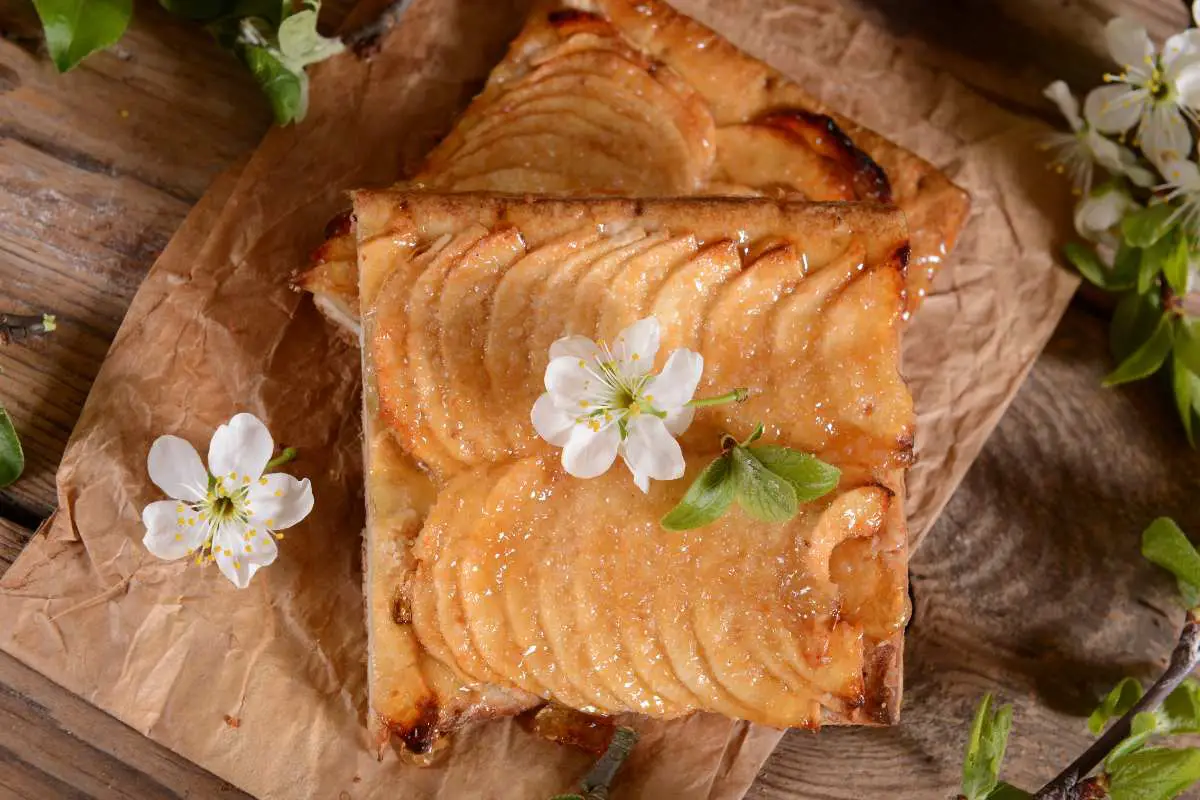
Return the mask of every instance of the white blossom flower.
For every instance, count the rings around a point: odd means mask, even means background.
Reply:
[[[1098,164],[1114,176],[1126,176],[1139,186],[1151,186],[1155,181],[1154,175],[1148,170],[1138,165],[1134,152],[1099,133],[1090,121],[1080,116],[1078,102],[1065,82],[1058,80],[1045,87],[1044,96],[1056,103],[1071,128],[1071,133],[1054,133],[1045,137],[1045,147],[1049,152],[1058,171],[1066,173],[1078,194],[1088,194],[1093,183],[1094,165]]]
[[[1168,202],[1178,202],[1177,210],[1172,214],[1171,220],[1179,219],[1187,232],[1193,235],[1200,234],[1200,169],[1194,161],[1177,159],[1165,163],[1162,168],[1165,183],[1158,187],[1159,191],[1164,193]]]
[[[619,452],[643,492],[648,491],[650,479],[671,480],[683,477],[685,465],[680,446],[674,438],[683,433],[693,420],[694,408],[689,406],[703,371],[703,356],[685,348],[673,350],[658,376],[651,373],[659,345],[660,327],[656,318],[648,316],[619,333],[611,348],[582,336],[568,336],[553,343],[544,379],[546,390],[533,405],[531,419],[539,435],[553,445],[563,448],[562,465],[569,474],[582,478],[595,477],[609,470]]]
[[[1080,236],[1087,240],[1116,247],[1118,243],[1113,231],[1130,212],[1140,209],[1140,205],[1121,186],[1109,183],[1096,188],[1077,204],[1074,216],[1074,225]]]
[[[1123,68],[1119,74],[1104,77],[1113,84],[1090,92],[1085,104],[1085,116],[1103,133],[1120,134],[1137,127],[1134,141],[1157,167],[1173,159],[1187,158],[1192,148],[1192,138],[1187,119],[1196,119],[1195,109],[1200,108],[1200,31],[1193,29],[1174,35],[1167,40],[1161,53],[1157,53],[1145,29],[1129,20],[1118,17],[1110,21],[1106,29],[1106,38],[1111,56]]]
[[[193,446],[182,438],[170,435],[158,437],[151,447],[146,465],[152,482],[173,499],[151,503],[144,509],[142,518],[147,531],[142,542],[154,556],[168,561],[190,556],[199,564],[215,562],[222,573],[239,588],[245,588],[257,570],[274,562],[279,552],[275,541],[284,537],[276,532],[292,526],[309,514],[314,503],[310,482],[281,473],[265,474],[275,445],[265,424],[253,415],[242,412],[216,430],[209,446],[207,471]]]

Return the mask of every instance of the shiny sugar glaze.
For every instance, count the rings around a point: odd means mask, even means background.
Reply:
[[[396,248],[395,268],[379,287],[370,339],[381,413],[393,424],[403,446],[442,480],[465,468],[552,452],[533,432],[528,414],[542,387],[552,341],[573,333],[607,341],[636,320],[653,314],[663,326],[659,366],[676,346],[698,350],[706,361],[698,396],[715,395],[741,385],[752,391],[748,402],[704,411],[684,437],[684,450],[711,449],[725,431],[744,437],[760,419],[768,424],[767,437],[840,464],[861,464],[884,468],[906,465],[912,451],[912,401],[897,369],[901,274],[894,264],[864,265],[864,249],[854,242],[828,263],[815,263],[785,240],[701,242],[685,231],[651,230],[634,224],[584,227],[530,250],[517,228],[474,225],[422,245]]]
[[[777,726],[815,726],[822,708],[861,704],[867,647],[898,632],[905,618],[903,603],[884,618],[870,602],[847,603],[843,583],[854,583],[854,598],[903,596],[903,561],[880,546],[893,494],[877,484],[849,485],[782,525],[759,524],[736,510],[698,531],[666,532],[657,521],[678,499],[671,483],[655,483],[649,495],[629,491],[628,477],[616,469],[595,480],[579,481],[564,475],[555,461],[537,457],[464,471],[443,487],[414,548],[417,569],[412,584],[412,624],[423,647],[456,672],[465,687],[487,684],[508,686],[579,709],[609,714],[631,711],[667,718],[702,709]],[[689,481],[708,459],[697,456],[689,465]],[[853,548],[853,565],[841,556]]]

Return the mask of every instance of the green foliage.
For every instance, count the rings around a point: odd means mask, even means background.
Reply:
[[[1185,604],[1193,608],[1200,593],[1200,554],[1173,520],[1163,517],[1155,520],[1144,530],[1142,537],[1141,552],[1146,559],[1172,573],[1176,578]]]
[[[732,477],[732,455],[727,452],[712,462],[690,486],[682,499],[661,521],[662,526],[668,530],[677,531],[692,529],[709,524],[724,514],[733,500],[735,492]]]
[[[1106,697],[1102,703],[1090,716],[1087,723],[1089,730],[1095,735],[1100,734],[1108,724],[1109,720],[1123,716],[1143,695],[1144,691],[1139,681],[1133,678],[1125,678],[1114,687]]]
[[[24,470],[25,460],[22,447],[10,417],[4,407],[0,405],[0,488],[6,487],[16,481]]]
[[[1169,203],[1155,203],[1127,215],[1121,223],[1121,231],[1125,242],[1134,247],[1147,248],[1157,243],[1174,226],[1173,214],[1175,209]]]
[[[50,56],[57,70],[62,73],[70,70],[91,53],[116,43],[126,30],[132,15],[132,0],[34,0],[34,5],[42,23]]]
[[[967,744],[962,776],[962,794],[969,800],[987,800],[1000,785],[998,776],[1004,757],[1012,721],[1012,706],[1006,705],[993,711],[991,694],[984,696],[977,710]]]
[[[341,40],[321,36],[317,30],[319,0],[305,0],[303,7],[295,12],[291,0],[160,0],[160,4],[172,13],[192,21],[203,23],[222,46],[235,51],[248,67],[269,101],[278,124],[302,120],[307,110],[308,80],[305,68],[344,50]],[[34,0],[42,21],[50,54],[60,73],[71,69],[92,52],[114,44],[124,32],[132,16],[132,0]]]
[[[1158,747],[1142,749],[1128,754],[1108,765],[1108,793],[1111,800],[1172,800],[1200,780],[1200,749],[1194,748],[1175,749]]]
[[[1174,339],[1174,328],[1166,315],[1161,315],[1149,338],[1120,363],[1116,369],[1103,379],[1103,386],[1109,387],[1143,379],[1156,372],[1163,364],[1170,353]]]
[[[661,519],[664,529],[676,531],[697,528],[712,522],[721,516],[735,500],[748,515],[765,522],[783,522],[795,516],[801,504],[811,502],[833,490],[840,479],[840,471],[811,455],[777,445],[751,445],[762,436],[763,427],[760,422],[744,442],[736,443],[729,436],[725,452],[710,464],[692,484],[677,505]]]

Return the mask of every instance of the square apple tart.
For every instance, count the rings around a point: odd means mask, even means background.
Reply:
[[[515,714],[550,702],[593,714],[671,718],[704,711],[778,727],[890,723],[898,714],[903,627],[908,613],[903,475],[912,458],[914,410],[898,364],[908,242],[903,213],[883,205],[787,202],[761,198],[561,199],[478,194],[439,195],[392,190],[354,194],[363,331],[367,529],[365,552],[371,717],[381,745],[394,734],[417,753],[468,722]],[[543,385],[551,344],[569,334],[610,341],[634,321],[655,317],[663,351],[686,347],[704,358],[698,396],[744,385],[750,396],[739,404],[699,409],[680,440],[687,467],[683,480],[656,481],[643,493],[619,465],[590,480],[565,474],[558,450],[537,436],[529,417]],[[724,433],[743,439],[761,421],[767,441],[812,453],[842,470],[837,488],[784,523],[762,523],[734,507],[710,525],[674,532],[659,525],[699,472],[719,454]]]
[[[670,197],[692,195],[766,196],[781,200],[894,202],[907,216],[913,254],[905,274],[910,309],[914,311],[956,240],[970,205],[966,194],[930,163],[825,107],[795,83],[661,0],[563,0],[539,4],[484,88],[412,178],[409,187],[437,191],[489,191],[580,196]],[[358,278],[350,220],[342,216],[327,229],[327,238],[297,281],[332,321],[356,336],[358,324]]]

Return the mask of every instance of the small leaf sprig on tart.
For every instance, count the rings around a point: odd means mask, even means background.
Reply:
[[[694,399],[703,370],[703,356],[686,348],[673,349],[659,373],[653,373],[662,327],[654,316],[633,323],[616,337],[612,345],[576,335],[562,338],[553,343],[544,379],[546,392],[539,396],[531,411],[531,420],[539,436],[563,450],[561,460],[566,473],[579,478],[593,478],[605,473],[620,455],[640,490],[648,493],[651,480],[674,480],[684,476],[686,464],[677,437],[686,431],[699,408],[746,401],[750,393],[744,386],[711,398]],[[761,422],[743,443],[726,434],[722,439],[722,455],[707,467],[661,524],[669,530],[684,530],[709,524],[725,512],[735,500],[748,514],[763,521],[780,522],[793,518],[800,504],[813,501],[836,487],[841,472],[813,456],[774,444],[753,445],[765,431]]]
[[[748,438],[741,443],[727,434],[722,437],[722,454],[709,465],[691,485],[677,506],[661,519],[663,528],[674,531],[692,529],[709,524],[725,513],[734,501],[750,516],[766,522],[784,522],[795,516],[801,504],[815,501],[835,488],[840,478],[840,470],[810,454],[773,444],[753,445],[764,433],[764,426],[760,422]]]
[[[146,531],[143,542],[151,554],[166,561],[192,557],[196,565],[216,564],[221,573],[239,589],[245,588],[258,570],[274,562],[279,552],[275,541],[285,537],[280,531],[296,524],[308,515],[315,504],[309,480],[265,471],[295,458],[295,449],[288,448],[272,459],[275,445],[266,425],[253,415],[242,412],[216,430],[209,446],[207,470],[193,446],[183,438],[167,435],[157,438],[151,448],[146,463],[151,481],[172,499],[150,503],[141,514]]]

